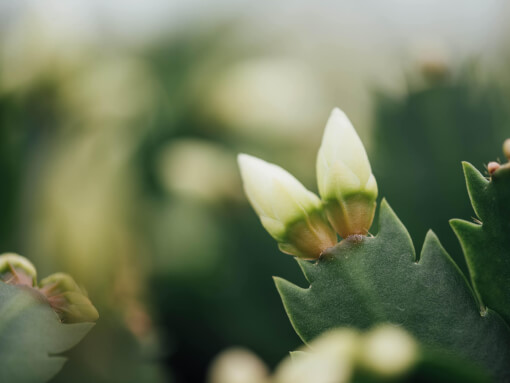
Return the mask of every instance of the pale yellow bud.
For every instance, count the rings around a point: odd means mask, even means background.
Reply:
[[[320,199],[313,193],[309,191],[292,175],[280,167],[262,160],[242,153],[238,158],[239,165],[245,191],[249,201],[260,218],[262,224],[269,234],[279,242],[279,246],[282,251],[305,259],[317,259],[325,249],[334,246],[337,242],[336,235],[324,216]]]
[[[369,161],[364,147],[360,139],[346,115],[336,107],[331,114],[326,126],[317,160],[317,175],[319,192],[325,204],[325,210],[330,222],[338,233],[344,238],[356,234],[366,235],[371,226],[374,216],[378,192],[376,180],[372,173]]]

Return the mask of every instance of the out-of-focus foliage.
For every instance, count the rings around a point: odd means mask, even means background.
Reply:
[[[470,164],[464,162],[464,168],[467,186],[474,211],[480,221],[474,223],[462,220],[452,220],[451,224],[463,248],[475,291],[482,307],[489,307],[499,313],[507,323],[510,323],[510,287],[507,283],[510,279],[510,240],[508,235],[510,227],[510,163],[507,162],[491,175],[489,181]]]
[[[0,259],[0,341],[2,345],[0,349],[0,381],[26,383],[44,383],[57,374],[67,360],[62,354],[75,346],[90,331],[98,317],[97,311],[90,301],[70,276],[59,273],[51,275],[38,283],[36,270],[33,264],[25,258],[15,254],[1,254]]]
[[[296,281],[302,278],[290,259],[281,255],[243,199],[235,163],[236,152],[247,152],[280,164],[297,176],[308,188],[315,184],[314,161],[326,115],[339,99],[348,103],[350,110],[370,103],[365,79],[337,64],[345,61],[354,69],[374,46],[357,50],[355,41],[334,50],[324,42],[297,53],[306,42],[296,41],[292,49],[290,34],[283,39],[250,40],[240,22],[213,27],[195,24],[143,46],[129,47],[107,41],[94,42],[83,40],[70,29],[65,34],[31,15],[19,23],[7,22],[2,27],[0,57],[0,250],[24,253],[36,261],[43,274],[59,269],[73,274],[101,311],[101,319],[76,350],[54,382],[203,382],[208,364],[219,351],[236,343],[251,348],[272,367],[300,342],[288,323],[269,275],[277,274]],[[369,73],[386,73],[388,62],[365,61],[360,68],[377,68]],[[426,221],[398,210],[408,225]],[[356,113],[358,120],[371,121],[371,115],[360,108]],[[381,184],[388,173],[375,168]],[[446,87],[438,89],[433,97],[441,98]],[[370,139],[366,122],[362,134]],[[339,45],[352,38],[346,34]],[[391,201],[402,200],[399,193]],[[383,185],[388,193],[392,185]]]
[[[65,70],[60,68],[61,55],[67,52],[65,44],[50,60],[60,65],[41,65],[21,83],[1,89],[0,172],[8,187],[0,188],[2,211],[0,242],[1,248],[32,254],[44,272],[58,268],[75,275],[79,284],[83,283],[103,316],[90,335],[70,356],[70,360],[55,381],[98,382],[161,382],[169,379],[164,370],[171,370],[178,381],[202,381],[209,362],[221,349],[234,343],[248,344],[272,364],[299,342],[288,325],[267,271],[270,267],[284,273],[290,260],[280,256],[241,201],[241,188],[236,169],[235,154],[243,147],[256,148],[272,140],[262,132],[254,133],[249,126],[234,136],[226,117],[214,114],[210,106],[218,85],[212,81],[198,82],[197,78],[214,78],[213,73],[228,73],[223,63],[213,63],[218,58],[233,60],[222,42],[223,31],[210,34],[184,36],[142,53],[117,52],[88,47],[82,58]],[[287,160],[300,157],[296,149],[285,146],[280,137],[278,155]],[[29,60],[31,51],[17,49],[18,61]],[[4,65],[3,80],[12,75],[18,68]],[[270,124],[293,112],[285,108]],[[286,74],[281,63],[274,69]],[[261,115],[256,103],[249,106]],[[259,144],[250,143],[258,133]],[[232,101],[241,95],[231,92]],[[300,137],[302,148],[308,144]]]
[[[472,215],[468,198],[465,192],[460,163],[467,159],[478,168],[487,164],[508,134],[510,127],[509,98],[501,84],[483,78],[476,63],[472,63],[460,71],[452,72],[440,62],[423,63],[421,74],[410,74],[408,90],[403,96],[395,97],[379,92],[376,98],[374,129],[374,154],[372,163],[383,197],[387,198],[406,226],[417,246],[421,245],[428,228],[433,229],[457,263],[465,270],[465,264],[456,238],[447,222],[453,217],[468,217]]]

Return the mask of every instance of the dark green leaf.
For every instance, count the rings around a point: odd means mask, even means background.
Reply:
[[[450,221],[451,225],[458,237],[464,252],[475,291],[482,305],[497,311],[510,325],[510,167],[503,167],[494,173],[490,182],[469,163],[463,163],[467,186],[473,207],[481,223],[473,223],[456,219]]]
[[[379,323],[388,322],[404,327],[426,346],[438,347],[459,354],[487,368],[499,381],[510,380],[510,349],[510,330],[500,316],[490,310],[481,312],[466,279],[442,247],[435,235],[430,231],[427,236],[418,262],[411,239],[405,228],[387,203],[383,200],[380,211],[380,231],[376,237],[363,237],[358,240],[348,238],[337,245],[315,264],[304,261],[298,261],[310,284],[310,288],[301,288],[280,278],[274,278],[293,327],[306,343],[328,329],[343,326],[366,328]]]

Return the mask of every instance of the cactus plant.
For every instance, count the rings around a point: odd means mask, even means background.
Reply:
[[[382,201],[379,213],[379,233],[375,236],[368,234],[371,220],[363,219],[362,231],[339,231],[343,239],[337,244],[325,250],[312,263],[300,258],[297,261],[310,285],[305,289],[276,276],[275,282],[292,325],[305,343],[334,328],[344,326],[364,329],[383,323],[391,323],[407,330],[422,344],[428,347],[439,347],[449,354],[470,360],[474,365],[485,369],[495,381],[510,381],[510,329],[508,325],[510,316],[510,259],[508,255],[510,251],[510,165],[495,166],[490,180],[485,179],[472,165],[464,164],[465,173],[473,208],[482,222],[470,223],[454,219],[451,223],[461,242],[468,264],[472,286],[433,233],[429,230],[419,257],[405,227],[386,201]],[[363,182],[350,182],[354,177],[348,174],[370,174],[370,167],[364,166],[341,166],[339,171],[319,174],[319,183],[333,185],[328,195],[337,196],[341,207],[346,189],[350,200],[363,201],[354,210],[340,209],[350,222],[356,222],[360,216],[368,217],[378,191],[373,178],[371,198],[365,198],[367,188]],[[319,155],[319,160],[334,169],[334,162],[364,164],[366,155],[362,146],[352,144],[354,136],[351,131],[348,138],[344,135],[327,135],[333,140],[351,139],[351,143],[322,142],[322,146],[327,145],[331,154],[328,162]],[[337,130],[349,129],[348,119],[337,119]],[[337,152],[345,149],[352,158],[346,160]],[[338,231],[334,216],[328,214],[331,223]],[[326,213],[331,203],[326,199],[323,203]]]

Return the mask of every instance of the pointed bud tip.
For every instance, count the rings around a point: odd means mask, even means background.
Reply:
[[[344,111],[337,107],[335,107],[330,114],[326,126],[326,131],[342,129],[353,127],[348,117]]]
[[[334,107],[330,115],[331,116],[343,117],[347,117],[346,113],[341,109],[338,107]]]
[[[237,157],[238,164],[241,171],[242,178],[249,174],[255,169],[269,169],[277,166],[261,159],[257,157],[243,153],[239,153]]]
[[[366,235],[372,223],[375,210],[375,203],[378,193],[377,182],[373,175],[368,157],[363,144],[354,127],[345,113],[340,108],[334,108],[327,123],[323,137],[317,160],[317,180],[320,194],[325,203],[325,209],[328,217],[335,230],[344,238],[349,235],[356,234]]]
[[[249,155],[244,153],[239,153],[237,156],[237,161],[240,166],[243,162],[244,163],[249,160],[252,156]]]

